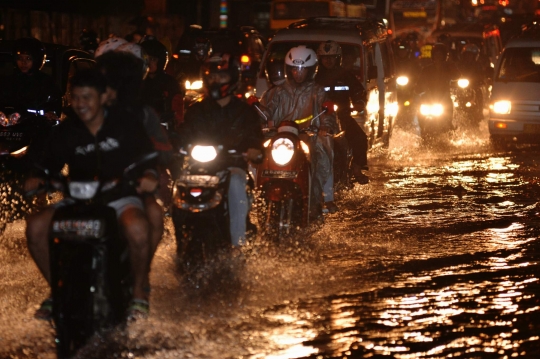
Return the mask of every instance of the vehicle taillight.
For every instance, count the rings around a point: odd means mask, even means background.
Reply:
[[[242,55],[240,60],[242,64],[246,64],[246,65],[250,63],[250,57],[247,55]]]

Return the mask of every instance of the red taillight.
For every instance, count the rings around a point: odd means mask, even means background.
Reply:
[[[499,122],[495,124],[495,127],[499,129],[506,129],[507,127],[507,125],[508,124]]]
[[[249,56],[245,55],[242,55],[240,60],[242,64],[247,64],[251,61],[250,60]]]
[[[173,54],[173,58],[178,59],[179,57],[179,55],[177,54]]]

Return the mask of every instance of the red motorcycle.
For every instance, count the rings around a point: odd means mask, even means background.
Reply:
[[[318,129],[313,126],[314,120],[323,114],[333,110],[333,106],[328,106],[319,114],[311,119],[310,126],[301,129],[297,122],[305,120],[289,121],[282,121],[277,128],[268,128],[264,129],[267,139],[264,144],[264,161],[256,168],[256,185],[259,190],[259,200],[262,206],[261,215],[267,233],[275,233],[278,238],[290,233],[292,228],[308,226],[313,209],[312,202],[316,201],[312,187],[313,177],[310,154],[311,144],[315,142]],[[266,117],[256,103],[255,107],[263,117]]]

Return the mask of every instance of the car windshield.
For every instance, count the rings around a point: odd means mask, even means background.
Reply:
[[[510,48],[506,50],[501,61],[501,65],[498,73],[496,77],[496,81],[513,82],[540,82],[540,47],[534,48]]]
[[[354,73],[358,77],[360,81],[363,81],[363,70],[361,47],[354,45],[341,43],[342,53],[342,67]],[[270,46],[266,60],[266,64],[271,60],[284,62],[287,52],[292,48],[301,45],[306,45],[307,47],[312,49],[316,52],[320,42],[276,42]],[[262,72],[263,74],[266,68],[262,68]]]

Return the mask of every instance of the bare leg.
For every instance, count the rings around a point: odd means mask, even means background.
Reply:
[[[37,213],[31,214],[27,217],[26,237],[29,251],[38,268],[49,284],[51,283],[50,268],[50,263],[48,237],[50,224],[55,211],[55,209],[49,207]]]
[[[163,217],[164,215],[162,207],[156,201],[155,197],[151,196],[146,196],[144,201],[146,213],[149,222],[150,228],[150,242],[151,246],[150,251],[149,262],[150,264],[161,239],[163,234],[164,226]]]
[[[119,221],[129,245],[131,265],[134,279],[133,298],[138,299],[148,300],[148,293],[143,289],[148,281],[150,250],[149,235],[149,224],[145,214],[142,210],[133,207],[125,210],[120,216]]]

